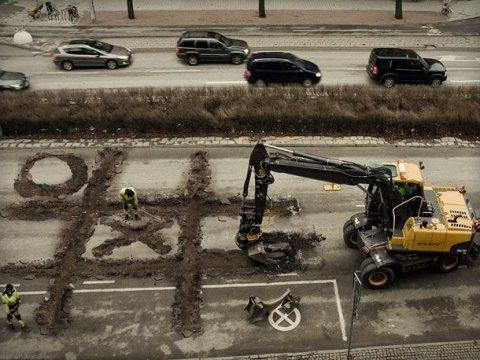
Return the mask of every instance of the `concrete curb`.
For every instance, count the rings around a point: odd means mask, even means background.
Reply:
[[[363,359],[380,360],[384,359],[407,360],[427,359],[438,360],[449,360],[453,359],[462,360],[476,360],[480,359],[480,342],[476,340],[468,341],[442,342],[433,343],[411,344],[353,348],[351,352],[352,359]],[[261,354],[256,355],[206,358],[204,359],[213,360],[227,360],[242,359],[246,360],[255,359],[266,359],[279,360],[292,359],[311,360],[315,359],[322,360],[344,360],[347,353],[347,349],[336,349],[334,350],[321,350],[297,353]]]
[[[446,137],[439,139],[427,140],[409,139],[389,142],[382,138],[360,136],[344,137],[328,137],[316,136],[306,137],[299,136],[295,137],[266,137],[262,139],[258,139],[247,137],[228,138],[216,137],[186,137],[164,138],[128,138],[64,140],[50,139],[31,140],[27,139],[8,139],[0,140],[0,149],[49,149],[86,148],[120,147],[131,148],[166,147],[250,147],[255,145],[259,140],[280,146],[321,147],[382,147],[386,146],[393,147],[436,148],[442,147],[459,148],[480,148],[480,140],[470,141],[452,137]]]
[[[49,52],[44,49],[42,49],[37,47],[24,45],[20,45],[13,43],[11,43],[0,40],[0,44],[13,47],[27,50],[34,51],[43,52],[41,53],[47,52]]]

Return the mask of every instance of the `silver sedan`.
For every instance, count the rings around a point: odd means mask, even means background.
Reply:
[[[132,59],[132,53],[130,49],[113,45],[93,39],[82,39],[78,40],[73,40],[60,44],[53,52],[53,63],[67,71],[80,67],[105,67],[112,70],[120,66],[126,66],[130,64]]]

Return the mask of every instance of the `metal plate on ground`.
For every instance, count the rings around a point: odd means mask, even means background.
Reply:
[[[290,331],[296,328],[299,324],[301,320],[301,316],[300,312],[297,307],[292,310],[287,312],[282,306],[280,306],[273,310],[269,313],[268,320],[271,326],[275,329],[283,332]]]

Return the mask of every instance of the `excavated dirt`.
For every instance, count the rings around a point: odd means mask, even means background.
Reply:
[[[24,197],[45,196],[56,197],[75,193],[84,185],[88,178],[88,168],[84,160],[71,154],[64,154],[56,155],[45,153],[39,153],[28,159],[27,160],[14,183],[14,187],[20,195]],[[50,157],[57,158],[65,162],[70,168],[72,175],[72,177],[64,183],[56,185],[38,184],[33,181],[31,176],[30,171],[37,161]]]
[[[116,168],[121,164],[123,153],[117,149],[106,149],[99,152],[99,160],[98,167],[94,169],[92,176],[89,180],[81,202],[81,212],[77,214],[69,227],[63,232],[62,236],[65,250],[57,267],[57,276],[53,284],[49,286],[47,299],[36,311],[35,317],[39,326],[46,328],[50,331],[55,332],[59,329],[59,325],[66,322],[68,318],[62,310],[66,305],[70,296],[71,291],[68,291],[68,284],[74,272],[77,259],[81,254],[79,251],[89,239],[93,233],[96,220],[96,209],[99,203],[104,197]]]
[[[171,226],[173,222],[172,220],[152,221],[144,221],[137,226],[138,222],[127,223],[124,221],[117,218],[102,218],[100,222],[121,233],[122,235],[113,239],[108,239],[100,245],[92,249],[93,255],[98,258],[101,258],[107,255],[111,255],[116,247],[127,246],[135,242],[142,242],[158,254],[163,255],[168,254],[172,249],[172,247],[164,244],[165,240],[157,233],[160,230]]]
[[[70,321],[70,299],[72,294],[67,285],[76,279],[94,276],[123,276],[169,280],[176,286],[175,300],[172,306],[173,328],[187,338],[201,331],[201,283],[202,275],[214,277],[227,274],[248,275],[266,272],[270,274],[301,269],[302,265],[295,256],[302,251],[318,246],[324,238],[316,234],[284,233],[263,233],[265,243],[288,242],[292,249],[291,256],[277,266],[266,267],[252,262],[241,249],[229,251],[202,249],[201,220],[208,216],[237,217],[240,211],[241,197],[218,198],[209,189],[211,175],[206,152],[197,152],[192,155],[187,183],[171,196],[147,195],[139,194],[140,208],[150,213],[151,217],[141,213],[144,223],[140,226],[125,225],[121,218],[122,208],[117,198],[107,196],[107,190],[115,176],[120,173],[124,153],[114,148],[99,151],[91,178],[88,180],[85,162],[72,155],[61,155],[38,154],[28,160],[14,186],[25,197],[38,195],[51,197],[42,199],[34,199],[11,205],[6,209],[7,219],[44,220],[55,218],[70,221],[62,235],[62,244],[53,260],[45,263],[22,263],[0,269],[1,273],[24,276],[47,277],[54,280],[48,288],[48,301],[43,302],[36,311],[36,319],[43,333],[58,331]],[[179,251],[175,256],[148,260],[103,260],[116,249],[140,241],[160,255],[166,255],[172,250],[157,231],[171,226],[175,220],[181,229],[178,241]],[[32,184],[28,177],[29,170],[35,162],[49,156],[56,156],[68,162],[72,171],[74,183],[57,185],[66,187],[53,190],[52,185]],[[93,255],[99,258],[95,260],[82,258],[87,243],[99,222],[109,226],[121,235],[105,241],[93,249]],[[282,198],[269,202],[268,216],[289,217],[301,211],[296,198]],[[77,191],[86,184],[82,197],[73,199],[65,197]],[[236,234],[232,234],[232,243]]]
[[[207,196],[206,190],[210,182],[210,171],[206,152],[197,152],[192,155],[188,181],[187,182],[185,192],[190,199],[184,214],[179,222],[181,230],[179,240],[180,252],[182,259],[181,269],[176,279],[176,284],[177,288],[173,308],[173,325],[175,329],[186,337],[189,337],[201,329],[200,307],[201,301],[201,269],[199,259],[199,253],[201,250],[201,238],[202,236],[200,222],[201,218],[201,199]]]

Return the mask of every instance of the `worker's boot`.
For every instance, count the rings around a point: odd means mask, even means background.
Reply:
[[[26,325],[24,321],[22,320],[18,320],[18,321],[20,324],[22,329],[25,329],[26,327]]]
[[[14,326],[13,322],[9,321],[9,324],[8,325],[11,330],[15,330],[15,326]]]

